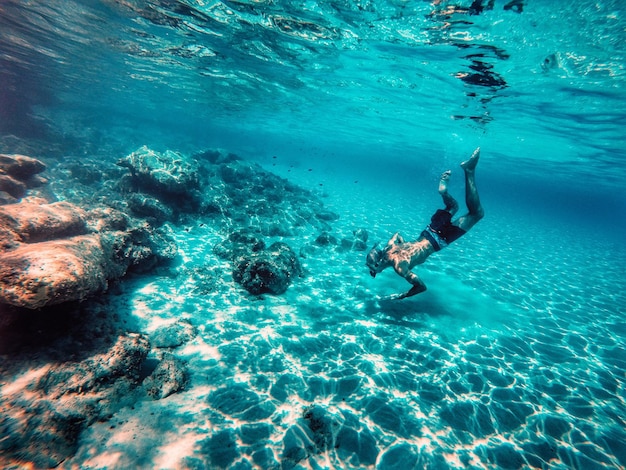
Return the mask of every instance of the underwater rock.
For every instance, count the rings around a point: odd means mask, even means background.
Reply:
[[[128,269],[137,272],[147,272],[160,264],[170,261],[175,258],[178,253],[177,245],[174,240],[172,230],[166,226],[151,230],[148,226],[131,227],[126,232],[109,232],[102,235],[103,244],[106,248],[105,254],[113,263],[110,267],[109,271],[114,273],[114,277],[118,278],[123,276]]]
[[[353,245],[353,249],[359,251],[364,251],[367,247],[367,243],[369,235],[366,229],[361,228],[353,231],[354,240]]]
[[[30,243],[58,238],[69,237],[86,233],[86,212],[74,205],[66,202],[57,202],[48,204],[43,200],[25,200],[20,203],[0,207],[0,226],[13,233],[19,242]]]
[[[351,250],[358,251],[363,251],[367,249],[368,232],[364,229],[353,230],[352,237],[343,237],[340,241],[333,235],[326,230],[322,231],[313,242],[306,243],[301,246],[299,254],[301,258],[322,257],[327,256],[327,252],[328,248],[333,248],[342,251],[347,251]]]
[[[0,174],[0,195],[2,195],[2,200],[4,204],[11,203],[15,202],[26,194],[27,188],[25,184],[7,175]]]
[[[44,163],[34,158],[22,155],[12,154],[14,155],[0,154],[0,172],[10,175],[22,181],[26,181],[32,176],[44,171],[46,167]]]
[[[240,189],[248,185],[253,180],[256,175],[253,166],[240,160],[226,163],[220,166],[220,173],[223,181],[228,184],[231,188]]]
[[[155,195],[192,197],[195,201],[199,187],[198,162],[179,153],[168,150],[162,153],[152,150],[144,146],[118,161],[116,165],[130,169],[132,183],[137,187]]]
[[[294,277],[302,275],[302,269],[295,253],[286,243],[276,242],[266,249],[241,256],[236,260],[233,275],[234,280],[241,285],[249,292],[254,295],[268,293],[277,295],[284,293]]]
[[[228,221],[228,227],[243,228],[249,229],[252,225],[262,236],[280,236],[285,237],[294,236],[301,227],[312,226],[321,230],[330,230],[329,223],[321,219],[335,220],[337,216],[325,210],[323,205],[314,194],[291,183],[285,179],[266,171],[257,164],[247,162],[238,158],[230,158],[214,152],[206,152],[197,157],[204,164],[201,168],[203,194],[202,213],[210,216]],[[216,163],[207,166],[208,161]]]
[[[147,226],[128,227],[130,221],[115,211],[103,209],[87,213],[78,207],[67,202],[59,202],[48,204],[42,200],[26,200],[19,203],[0,207],[0,303],[32,309],[76,300],[80,301],[96,293],[106,290],[108,281],[122,277],[129,268],[144,271],[176,256],[177,250],[168,228],[149,230]],[[124,228],[125,230],[105,230],[108,228]]]
[[[137,334],[120,335],[110,349],[81,362],[66,362],[51,366],[46,365],[32,371],[19,382],[4,390],[0,400],[0,406],[3,412],[0,416],[0,467],[12,462],[29,463],[35,468],[54,468],[75,453],[81,432],[94,421],[106,419],[120,407],[128,403],[139,384],[141,367],[149,351],[149,344],[146,338]]]
[[[92,357],[79,363],[63,363],[57,366],[53,366],[37,383],[37,389],[45,393],[49,399],[54,399],[74,393],[98,392],[121,378],[128,380],[136,384],[140,381],[142,365],[150,349],[149,341],[145,336],[133,333],[128,333],[118,337],[114,345],[106,352]]]
[[[28,189],[40,186],[47,181],[37,175],[46,169],[45,164],[38,160],[24,155],[16,155],[0,154],[0,205],[13,203],[25,196]]]
[[[339,215],[331,211],[323,209],[320,209],[315,215],[316,218],[322,221],[331,222],[339,219]]]
[[[334,415],[319,405],[312,405],[304,409],[301,419],[287,430],[283,439],[282,468],[294,468],[303,460],[312,455],[319,454],[336,448],[336,437],[344,421],[343,416],[339,415]]]
[[[334,448],[336,434],[341,425],[341,420],[337,417],[332,415],[326,410],[320,406],[316,405],[312,405],[304,410],[303,414],[303,418],[312,434],[313,440],[318,451],[322,451]]]
[[[183,389],[187,380],[187,372],[185,363],[170,354],[166,354],[158,364],[152,373],[144,380],[143,385],[148,395],[156,400],[164,398]]]
[[[325,231],[316,237],[315,244],[321,246],[337,245],[338,241],[337,241],[336,237]]]
[[[0,303],[33,309],[75,300],[83,300],[88,296],[106,289],[108,274],[105,269],[105,257],[98,235],[82,235],[74,237],[31,244],[24,244],[17,248],[0,255]]]
[[[197,333],[195,327],[188,322],[183,320],[156,331],[151,337],[152,343],[156,348],[174,348],[180,346],[193,338]]]
[[[99,183],[103,180],[103,173],[95,163],[87,162],[82,159],[80,161],[74,162],[68,162],[68,169],[71,176],[77,181],[84,185],[90,186]]]
[[[346,237],[341,240],[341,247],[345,250],[365,251],[367,248],[367,241],[369,236],[367,230],[362,228],[352,231],[352,238]]]
[[[87,222],[90,231],[94,232],[117,231],[126,231],[131,224],[131,220],[127,215],[120,211],[110,207],[99,207],[90,210]]]
[[[157,225],[161,225],[167,221],[172,220],[173,214],[172,210],[157,199],[141,193],[133,193],[127,200],[129,209],[135,216],[150,219]]]
[[[192,291],[195,295],[204,296],[213,293],[218,289],[218,285],[221,284],[221,276],[215,266],[204,264],[204,265],[185,267],[183,269],[183,273],[190,278],[193,279],[193,284]]]

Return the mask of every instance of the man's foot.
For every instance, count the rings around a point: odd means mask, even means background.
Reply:
[[[448,181],[450,177],[452,171],[448,170],[441,175],[439,185],[439,194],[443,194],[447,192]]]
[[[480,155],[480,147],[478,147],[473,153],[469,159],[461,163],[460,166],[466,171],[475,169],[476,166],[478,162]]]

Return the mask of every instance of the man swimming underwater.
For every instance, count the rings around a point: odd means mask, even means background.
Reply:
[[[427,288],[423,281],[411,271],[416,265],[421,264],[433,253],[440,250],[459,238],[472,228],[484,215],[484,211],[481,205],[475,182],[475,170],[480,154],[480,148],[477,148],[468,160],[460,164],[465,173],[466,201],[468,213],[453,221],[451,219],[458,210],[458,202],[448,193],[448,181],[451,174],[449,170],[442,174],[439,184],[439,191],[445,205],[445,209],[440,209],[431,217],[431,222],[415,242],[405,242],[400,233],[395,233],[388,242],[384,249],[379,249],[377,243],[371,250],[366,258],[366,263],[372,277],[389,267],[393,267],[397,274],[406,279],[412,286],[409,291],[394,298],[401,299],[424,292]]]

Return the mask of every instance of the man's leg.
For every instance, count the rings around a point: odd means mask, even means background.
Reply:
[[[466,203],[469,213],[459,218],[457,225],[466,231],[473,227],[484,215],[484,211],[481,204],[475,182],[475,171],[480,155],[480,148],[477,148],[469,159],[460,164],[465,173],[466,195]]]
[[[445,205],[445,209],[453,215],[457,212],[459,207],[457,202],[449,193],[447,188],[449,179],[451,174],[450,170],[444,172],[441,176],[439,184],[439,193],[442,197],[443,201]]]

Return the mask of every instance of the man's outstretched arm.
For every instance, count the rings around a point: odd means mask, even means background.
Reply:
[[[408,273],[404,276],[407,281],[412,284],[413,287],[407,292],[397,297],[398,300],[413,296],[427,290],[425,283],[414,273],[412,271],[408,271]]]

